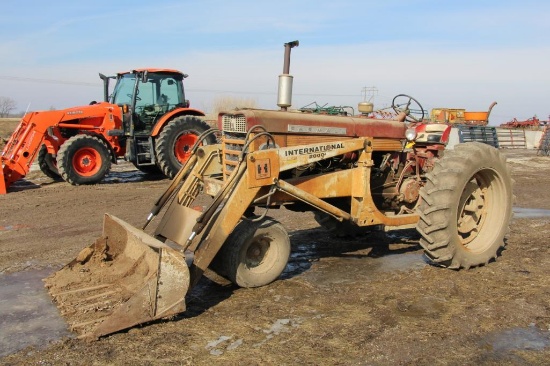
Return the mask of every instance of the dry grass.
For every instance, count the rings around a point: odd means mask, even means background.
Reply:
[[[257,108],[257,101],[253,99],[249,98],[237,98],[229,96],[224,96],[216,98],[213,102],[212,107],[208,109],[210,111],[207,115],[208,119],[216,120],[219,112],[222,111],[232,110],[238,108]]]
[[[20,118],[0,118],[0,149],[3,148],[4,144],[4,140],[10,139],[9,138],[17,126],[20,120]]]

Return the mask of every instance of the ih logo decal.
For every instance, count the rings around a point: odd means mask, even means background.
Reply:
[[[270,159],[260,159],[255,161],[255,177],[257,180],[264,179],[271,177],[271,172]]]

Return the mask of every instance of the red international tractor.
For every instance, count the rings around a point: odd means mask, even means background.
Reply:
[[[143,228],[162,212],[153,236],[111,215],[105,215],[103,235],[87,246],[68,264],[45,280],[49,292],[74,331],[82,338],[92,339],[156,319],[169,318],[186,310],[185,300],[206,271],[212,270],[240,287],[257,287],[267,285],[279,277],[287,265],[292,249],[290,237],[283,225],[268,214],[272,210],[284,209],[312,214],[320,224],[332,232],[352,232],[359,228],[386,229],[416,227],[427,258],[437,266],[459,269],[486,265],[497,257],[506,242],[513,202],[512,181],[505,156],[492,146],[477,142],[459,143],[452,149],[446,149],[451,126],[424,123],[424,109],[414,98],[403,94],[395,98],[392,107],[398,116],[393,120],[311,111],[290,111],[292,78],[289,74],[290,48],[298,46],[298,41],[285,43],[285,65],[279,79],[278,105],[282,110],[240,109],[219,112],[218,127],[203,135],[221,133],[220,143],[193,147],[191,156],[152,208]],[[422,111],[420,116],[413,116],[413,111]],[[339,240],[333,240],[334,247],[338,248]]]
[[[191,148],[201,134],[210,127],[203,119],[204,112],[189,107],[189,101],[185,99],[183,80],[187,75],[172,69],[139,69],[128,72],[123,72],[111,77],[99,74],[104,84],[104,102],[93,102],[88,105],[53,111],[30,112],[25,115],[4,148],[1,156],[2,168],[0,172],[0,194],[5,194],[9,186],[26,175],[36,157],[41,170],[48,176],[55,179],[62,179],[74,185],[99,183],[110,170],[111,164],[122,158],[133,163],[136,168],[147,173],[162,173],[171,179],[189,157]],[[117,79],[113,91],[109,96],[109,79]],[[205,143],[215,143],[215,136],[210,136]]]

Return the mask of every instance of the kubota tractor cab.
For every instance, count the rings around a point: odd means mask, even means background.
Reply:
[[[183,80],[187,75],[173,69],[156,69],[148,68],[119,73],[115,76],[99,75],[104,83],[104,101],[57,111],[30,112],[25,115],[7,143],[1,155],[2,167],[0,174],[0,194],[5,193],[10,185],[27,174],[36,157],[41,170],[49,177],[62,179],[74,185],[99,183],[109,171],[112,163],[117,163],[117,159],[123,157],[141,171],[148,173],[161,173],[172,178],[188,158],[192,147],[200,135],[210,127],[203,119],[204,115],[202,111],[190,108],[184,93]],[[112,94],[109,94],[109,79],[117,79]],[[212,135],[206,143],[214,143],[216,138]]]
[[[130,136],[136,134],[149,135],[156,122],[169,111],[178,108],[188,108],[189,104],[184,95],[183,80],[187,75],[174,70],[138,70],[133,72],[119,73],[116,78],[117,82],[112,94],[108,96],[109,84],[109,79],[114,78],[100,74],[100,78],[104,81],[105,101],[122,107],[126,105],[131,113],[125,115],[123,122],[124,134]]]
[[[160,170],[169,177],[173,177],[183,162],[187,160],[189,153],[189,149],[196,141],[198,135],[210,127],[198,119],[191,119],[187,118],[186,122],[174,122],[178,127],[171,127],[161,143],[157,146],[155,137],[161,135],[161,130],[173,119],[182,115],[189,115],[204,116],[202,112],[189,108],[189,101],[185,99],[183,81],[188,75],[175,70],[163,69],[141,69],[130,72],[119,73],[116,77],[117,82],[112,93],[109,96],[109,79],[113,78],[100,74],[100,78],[104,81],[104,96],[106,101],[122,108],[123,114],[121,129],[109,132],[113,136],[120,135],[121,145],[125,146],[125,159],[132,162],[139,169],[145,172],[152,172]],[[193,127],[197,133],[184,133]],[[156,152],[160,153],[163,156],[157,156]]]

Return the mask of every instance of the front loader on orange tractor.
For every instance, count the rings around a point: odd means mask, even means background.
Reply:
[[[188,76],[176,70],[149,68],[123,72],[111,77],[100,74],[104,87],[104,102],[93,102],[88,105],[61,110],[30,112],[25,115],[6,144],[1,156],[0,185],[0,194],[5,194],[12,184],[27,175],[33,162],[37,159],[40,170],[53,179],[62,179],[74,185],[98,183],[105,177],[119,157],[133,163],[136,168],[146,173],[162,173],[172,179],[190,155],[190,150],[200,134],[210,128],[203,118],[205,114],[199,110],[190,108],[184,94],[183,79]],[[109,79],[117,79],[113,91],[109,96]],[[212,136],[203,143],[214,143],[216,137]]]

